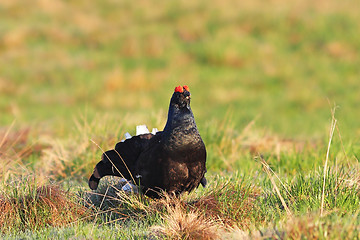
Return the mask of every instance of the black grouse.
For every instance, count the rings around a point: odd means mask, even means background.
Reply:
[[[200,183],[205,187],[206,183],[205,175],[206,171],[206,149],[195,122],[194,116],[190,107],[190,94],[188,86],[177,86],[173,94],[170,103],[167,122],[163,130],[154,134],[148,133],[132,137],[116,144],[115,149],[107,151],[102,155],[102,159],[95,167],[92,175],[89,180],[89,187],[94,190],[98,187],[99,180],[103,177],[108,175],[119,176],[128,180],[139,186],[145,195],[157,198],[161,196],[161,191],[165,191],[171,194],[177,195],[185,191],[189,192],[198,187]]]

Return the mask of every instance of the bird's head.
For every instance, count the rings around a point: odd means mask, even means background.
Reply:
[[[190,106],[190,97],[191,95],[189,91],[189,87],[185,85],[183,86],[177,86],[175,89],[170,103],[171,105],[180,109],[185,108],[189,108]]]

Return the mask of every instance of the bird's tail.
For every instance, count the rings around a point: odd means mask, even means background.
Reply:
[[[112,176],[117,176],[129,179],[131,174],[130,173],[127,168],[126,164],[122,161],[120,154],[117,153],[116,150],[110,150],[103,153],[101,161],[97,163],[92,174],[89,179],[89,186],[92,190],[96,190],[98,186],[99,182],[102,177],[111,175]]]

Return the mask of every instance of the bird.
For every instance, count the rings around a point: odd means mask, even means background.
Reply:
[[[176,86],[170,101],[167,120],[164,129],[158,132],[146,133],[131,137],[128,135],[126,140],[117,143],[113,149],[107,151],[102,154],[101,161],[97,163],[89,180],[89,187],[93,190],[97,189],[100,179],[105,176],[119,176],[138,186],[142,193],[151,198],[158,198],[162,197],[164,192],[177,196],[184,192],[190,192],[198,187],[201,184],[204,188],[207,183],[205,176],[207,171],[206,164],[206,148],[198,130],[190,104],[191,95],[188,85]]]

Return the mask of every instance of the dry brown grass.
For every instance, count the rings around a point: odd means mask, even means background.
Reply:
[[[29,191],[27,194],[23,194],[17,195],[20,189],[14,189],[14,196],[8,195],[0,196],[0,229],[2,232],[21,231],[28,229],[37,229],[49,226],[54,226],[58,227],[67,225],[85,217],[85,215],[90,215],[89,210],[77,202],[72,194],[63,190],[57,186],[53,185],[45,185]]]
[[[189,204],[192,208],[198,209],[199,211],[203,212],[206,217],[212,219],[219,219],[225,226],[230,227],[236,227],[242,229],[249,229],[252,223],[252,217],[256,208],[256,199],[259,195],[258,189],[254,188],[239,188],[233,185],[229,184],[226,186],[215,190],[206,195],[201,197],[196,201]],[[259,223],[262,219],[258,219]]]
[[[195,200],[187,199],[170,198],[169,196],[157,201],[166,209],[162,216],[164,222],[162,226],[157,226],[153,228],[158,235],[171,239],[219,239],[225,236],[230,237],[232,232],[236,229],[243,234],[241,240],[248,237],[247,231],[251,228],[253,219],[251,218],[256,210],[255,201],[258,194],[254,188],[248,189],[244,187],[238,187],[229,183],[222,187],[218,187],[216,191],[212,191],[202,196]]]
[[[162,216],[163,222],[163,226],[155,226],[151,228],[154,230],[156,235],[160,237],[164,237],[170,239],[220,239],[221,234],[224,230],[224,226],[220,223],[222,222],[206,217],[200,210],[188,210],[179,202],[175,202],[175,204],[166,204],[166,212]]]
[[[28,157],[32,154],[40,154],[41,152],[47,146],[40,144],[33,144],[29,143],[29,137],[30,129],[28,128],[23,129],[14,131],[10,131],[10,128],[4,131],[0,131],[0,157],[10,158],[8,157],[23,159]]]
[[[57,138],[50,136],[41,137],[41,141],[47,144],[48,148],[44,149],[41,156],[37,162],[34,170],[39,174],[57,180],[61,180],[69,178],[83,181],[83,176],[88,177],[96,164],[100,159],[101,154],[97,144],[102,146],[105,149],[111,149],[119,139],[116,135],[117,135],[123,124],[102,124],[102,121],[110,122],[108,116],[105,115],[100,118],[90,121],[85,115],[74,119],[74,124],[76,128],[69,138],[65,139]]]
[[[290,219],[282,223],[283,233],[285,238],[292,239],[321,239],[325,237],[329,239],[358,239],[360,236],[360,229],[356,222],[337,221],[337,218],[333,219],[330,212],[326,212],[322,218],[319,217],[321,213],[313,213],[298,217]],[[354,220],[358,217],[358,213],[353,215]]]
[[[304,217],[292,218],[287,222],[285,227],[286,235],[291,239],[319,239],[321,236],[319,229],[322,225],[320,222],[315,220],[314,216],[306,216]]]
[[[35,174],[44,178],[51,177],[55,179],[61,178],[65,178],[70,175],[67,170],[72,168],[77,169],[80,171],[85,167],[81,166],[74,166],[73,158],[89,150],[91,145],[89,140],[84,138],[89,135],[77,137],[76,142],[78,143],[71,142],[67,143],[58,139],[53,139],[52,137],[48,137],[44,134],[38,133],[37,140],[35,141],[31,139],[32,132],[30,128],[26,128],[18,130],[14,130],[12,125],[0,132],[0,157],[2,161],[0,161],[0,179],[5,181],[14,176],[19,176]],[[36,161],[29,160],[30,157],[37,158]]]
[[[31,139],[31,131],[29,128],[17,130],[13,130],[14,124],[0,132],[0,179],[1,183],[0,200],[0,232],[4,232],[21,231],[27,229],[36,229],[48,226],[64,226],[79,219],[84,216],[87,210],[75,198],[73,194],[62,190],[59,186],[43,184],[47,182],[44,177],[42,166],[37,169],[37,164],[33,165],[29,159],[42,157],[45,149],[54,150],[54,147],[49,144],[39,143],[39,141],[33,143]]]
[[[29,168],[27,168],[27,158],[32,155],[38,155],[40,156],[43,150],[48,147],[46,144],[34,143],[29,142],[30,134],[30,129],[26,128],[18,130],[12,130],[13,124],[11,126],[7,128],[0,131],[0,159],[1,157],[0,166],[0,179],[7,180],[11,174],[29,174],[30,172]]]

